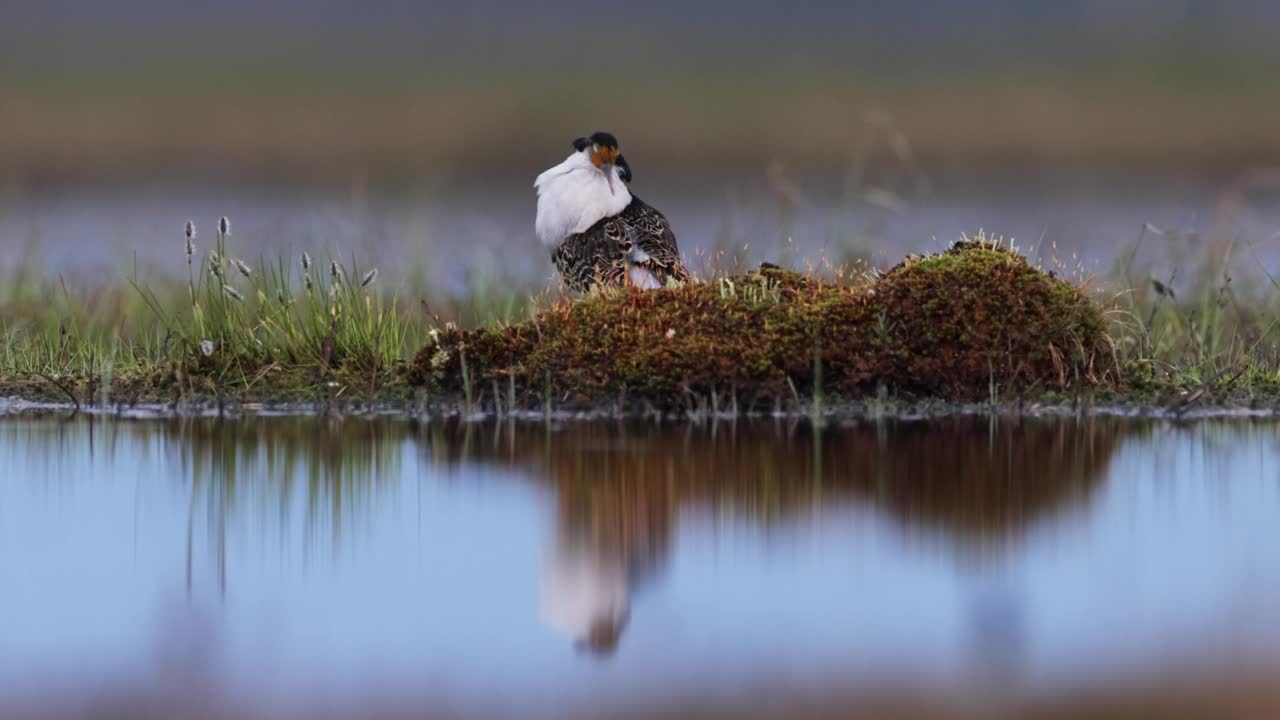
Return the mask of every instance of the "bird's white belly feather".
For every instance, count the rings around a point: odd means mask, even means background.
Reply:
[[[629,276],[632,284],[639,289],[650,290],[661,289],[663,286],[653,272],[646,268],[639,266],[633,265],[628,268]]]

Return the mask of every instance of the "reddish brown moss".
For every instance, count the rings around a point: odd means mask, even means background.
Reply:
[[[1039,385],[1061,389],[1082,382],[1099,383],[1107,378],[1112,358],[1101,310],[1077,287],[1029,264],[1023,256],[1002,246],[978,241],[965,241],[942,254],[908,259],[881,278],[873,287],[878,303],[894,324],[887,352],[881,353],[879,371],[904,390],[961,398],[983,394],[994,381],[998,388],[1024,388]]]
[[[993,385],[1002,392],[1105,382],[1110,355],[1101,312],[1078,288],[1030,265],[1021,255],[994,244],[973,241],[958,244],[946,253],[908,259],[872,283],[856,287],[825,282],[771,267],[727,279],[652,292],[623,291],[556,305],[528,323],[470,331],[446,330],[418,354],[412,378],[448,394],[463,390],[463,360],[475,389],[512,375],[525,400],[541,398],[550,385],[559,401],[647,403],[660,408],[685,407],[694,399],[735,397],[740,403],[766,402],[814,392],[816,367],[826,394],[854,398],[883,386],[902,394],[939,396],[957,400],[986,397]]]

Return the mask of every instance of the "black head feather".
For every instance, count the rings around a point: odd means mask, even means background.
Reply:
[[[615,149],[620,146],[616,137],[610,133],[597,131],[589,137],[592,143],[608,148]]]
[[[619,154],[614,164],[621,169],[620,177],[623,181],[629,183],[632,179],[632,173],[629,165],[622,154]]]
[[[573,141],[573,146],[576,151],[582,151],[592,144],[613,149],[617,149],[619,145],[615,136],[606,132],[595,132],[589,137],[579,137]]]

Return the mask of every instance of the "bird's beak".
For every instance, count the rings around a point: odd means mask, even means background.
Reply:
[[[614,166],[611,164],[606,164],[601,168],[604,172],[608,183],[611,195],[615,193],[614,184]]]

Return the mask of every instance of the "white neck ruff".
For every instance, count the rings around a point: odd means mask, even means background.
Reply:
[[[618,215],[630,202],[631,196],[616,167],[610,168],[611,178],[592,164],[587,150],[573,153],[563,162],[541,173],[533,183],[538,195],[535,229],[540,243],[549,248],[556,248],[568,235],[583,232],[602,218]]]

